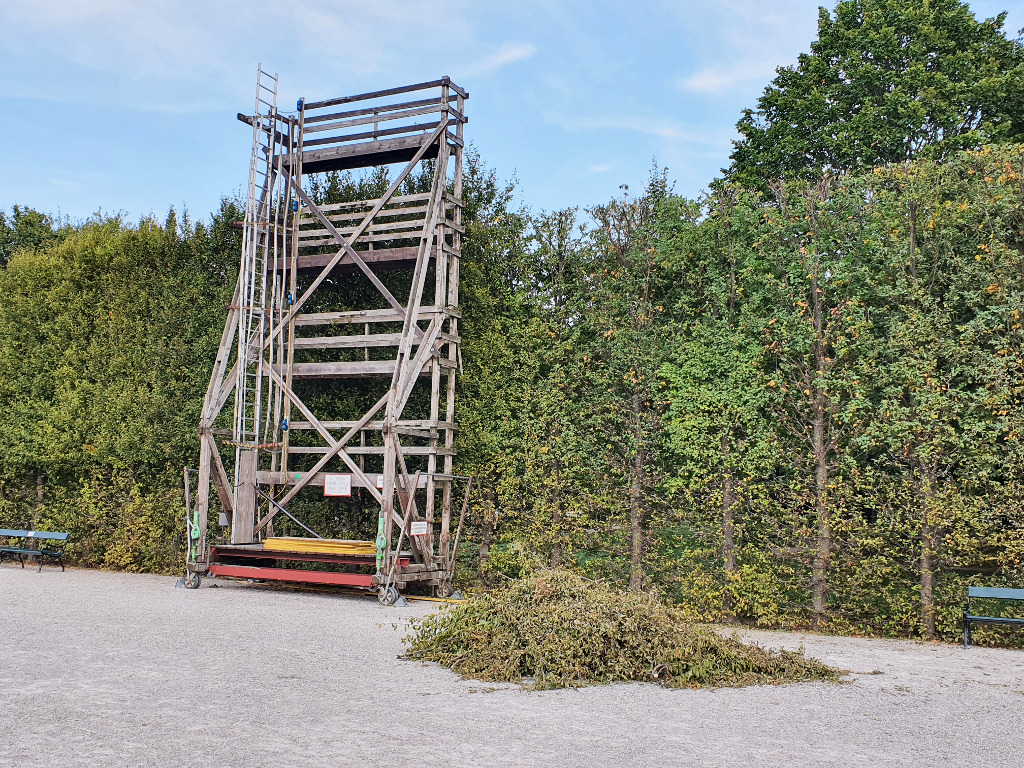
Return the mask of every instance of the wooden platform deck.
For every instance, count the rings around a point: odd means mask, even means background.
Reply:
[[[367,168],[409,161],[430,138],[429,134],[418,135],[345,144],[328,148],[308,150],[302,153],[302,166],[304,174]],[[430,146],[424,154],[423,158],[432,159],[437,157],[438,150],[437,146]]]

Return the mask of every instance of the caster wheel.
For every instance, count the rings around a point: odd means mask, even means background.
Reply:
[[[194,572],[187,572],[183,580],[185,588],[190,589],[198,589],[202,580],[201,574]]]
[[[446,582],[434,587],[435,597],[446,599],[452,597],[454,593],[454,587],[450,582]]]
[[[390,606],[395,605],[398,601],[400,596],[396,588],[392,586],[386,588],[382,587],[378,595],[379,602],[385,606]]]

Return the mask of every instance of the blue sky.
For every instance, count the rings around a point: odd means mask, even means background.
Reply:
[[[100,210],[136,217],[151,212],[161,215],[172,205],[205,217],[224,195],[236,193],[247,176],[250,133],[234,116],[252,109],[256,63],[280,75],[283,104],[351,94],[449,75],[470,91],[468,137],[502,177],[517,176],[521,201],[535,210],[594,204],[617,194],[619,185],[642,186],[655,157],[683,194],[697,194],[727,161],[740,110],[753,104],[778,65],[792,64],[815,36],[818,3],[799,0],[719,0],[610,2],[599,0],[435,0],[250,2],[99,0],[9,0],[0,6],[0,209],[18,203],[80,219]],[[1009,10],[1007,29],[1013,36],[1024,24],[1024,2],[972,2],[979,18]]]

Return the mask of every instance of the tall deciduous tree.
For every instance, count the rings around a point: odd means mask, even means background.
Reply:
[[[668,407],[665,427],[674,470],[667,486],[684,493],[695,519],[708,516],[701,511],[716,510],[720,561],[723,572],[721,610],[725,616],[736,616],[736,586],[741,565],[741,529],[761,477],[772,473],[775,449],[774,430],[766,418],[773,392],[765,387],[761,367],[764,352],[759,333],[764,321],[749,312],[745,293],[756,252],[752,246],[757,237],[760,208],[756,200],[737,188],[722,186],[701,205],[680,200],[665,205],[661,224],[664,234],[661,246],[671,257],[679,278],[672,312],[680,331],[668,351],[662,373],[668,383]]]
[[[794,67],[783,67],[758,101],[757,109],[746,109],[737,127],[742,137],[735,144],[729,176],[750,187],[766,190],[768,181],[781,177],[813,178],[825,171],[852,171],[923,156],[940,157],[989,142],[1017,138],[1024,132],[1024,46],[1004,35],[1005,14],[979,22],[962,0],[841,0],[832,13],[820,9],[818,38]]]
[[[835,472],[848,431],[851,404],[856,411],[858,384],[850,369],[864,344],[861,338],[867,327],[862,295],[871,257],[859,233],[862,197],[828,177],[814,183],[778,183],[773,191],[776,204],[764,212],[767,226],[758,245],[763,256],[761,273],[755,279],[763,317],[771,317],[763,330],[767,350],[774,362],[777,379],[767,383],[784,393],[777,416],[801,450],[793,456],[795,468],[806,470],[814,530],[811,562],[812,626],[819,627],[826,619],[835,517]]]
[[[590,211],[596,220],[593,284],[589,292],[588,323],[597,331],[593,355],[601,359],[600,382],[596,390],[606,402],[602,409],[605,419],[604,429],[627,497],[630,563],[629,589],[639,590],[645,585],[645,559],[649,538],[650,513],[656,501],[652,492],[658,485],[657,463],[662,433],[659,400],[659,374],[667,332],[662,318],[669,273],[664,267],[665,255],[658,249],[657,213],[668,192],[665,175],[655,170],[642,197],[625,196]]]

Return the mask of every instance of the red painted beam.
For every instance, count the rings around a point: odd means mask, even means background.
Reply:
[[[208,572],[215,576],[231,576],[229,577],[318,584],[330,584],[366,587],[373,587],[373,575],[292,569],[243,566],[212,563]]]
[[[359,556],[345,556],[318,554],[292,553],[281,552],[274,550],[245,550],[212,546],[211,551],[211,559],[215,560],[222,557],[270,559],[281,561],[293,561],[335,563],[354,565],[371,566],[375,565],[375,555]],[[401,557],[398,562],[399,567],[410,565],[410,557]]]

